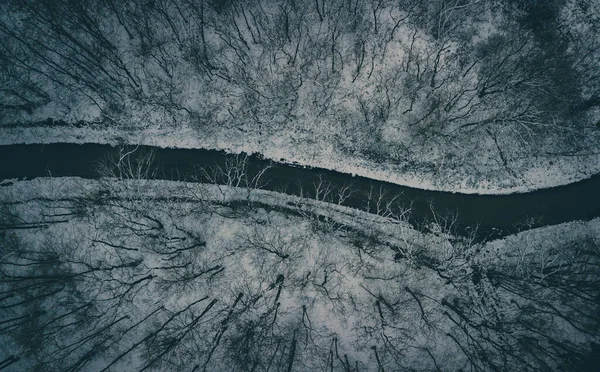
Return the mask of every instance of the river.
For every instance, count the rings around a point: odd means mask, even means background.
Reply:
[[[262,180],[270,182],[263,188],[298,195],[302,188],[304,196],[315,197],[314,185],[322,181],[333,189],[332,195],[345,185],[350,185],[356,192],[346,199],[343,204],[352,207],[374,212],[376,207],[374,199],[368,204],[367,192],[372,189],[377,195],[381,189],[386,196],[383,201],[396,197],[396,208],[411,207],[409,222],[421,230],[427,230],[427,222],[434,217],[433,210],[438,216],[451,216],[455,218],[456,233],[464,235],[477,228],[479,238],[497,238],[533,227],[556,224],[576,220],[587,220],[600,216],[600,175],[572,184],[525,193],[502,195],[485,195],[453,193],[418,189],[317,168],[306,168],[285,164],[273,163],[250,154],[247,158],[248,172],[251,177],[266,166],[272,165],[263,175]],[[42,145],[16,145],[0,146],[0,179],[72,176],[87,178],[98,178],[98,163],[107,156],[118,154],[118,149],[109,145],[89,144],[46,144]],[[140,146],[136,152],[154,151],[158,179],[183,180],[202,179],[199,169],[217,165],[223,167],[226,161],[235,161],[235,156],[221,151],[196,149],[168,149]]]

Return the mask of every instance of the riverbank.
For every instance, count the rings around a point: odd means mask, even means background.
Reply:
[[[20,144],[81,143],[149,145],[164,148],[205,149],[222,150],[230,154],[257,153],[268,159],[282,163],[321,168],[419,189],[483,195],[522,193],[565,185],[586,179],[600,172],[600,154],[561,156],[548,155],[513,161],[510,168],[498,165],[497,159],[486,159],[487,154],[471,154],[469,164],[463,159],[432,160],[424,156],[420,162],[413,159],[403,163],[393,164],[382,161],[370,161],[362,157],[343,154],[334,146],[331,138],[305,138],[289,133],[286,137],[263,139],[242,135],[234,136],[229,132],[216,132],[211,135],[200,135],[197,130],[183,125],[176,128],[164,128],[158,127],[121,129],[109,128],[100,124],[72,125],[62,122],[53,122],[52,125],[12,126],[1,128],[0,145]]]
[[[95,179],[102,175],[119,178],[152,179],[179,181],[209,182],[227,186],[242,186],[251,189],[263,189],[348,207],[383,216],[395,216],[408,215],[407,220],[416,228],[427,232],[432,221],[442,221],[453,228],[456,234],[467,236],[476,230],[479,238],[496,238],[536,227],[578,220],[588,220],[600,215],[600,199],[596,197],[600,182],[600,176],[565,186],[512,195],[478,195],[422,190],[316,168],[305,168],[276,163],[251,155],[229,155],[221,151],[185,149],[165,149],[143,146],[125,148],[94,144],[49,144],[0,146],[0,158],[18,158],[20,161],[0,163],[0,179],[54,177],[76,176]]]

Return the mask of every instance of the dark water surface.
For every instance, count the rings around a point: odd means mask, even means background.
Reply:
[[[600,175],[573,184],[526,193],[505,195],[486,195],[464,194],[424,190],[407,187],[317,168],[304,168],[291,165],[274,163],[262,159],[258,156],[249,155],[246,164],[250,178],[265,167],[271,165],[261,179],[270,182],[263,188],[298,195],[301,191],[305,197],[315,197],[315,184],[322,182],[330,186],[331,192],[328,197],[336,203],[339,188],[350,185],[354,192],[343,204],[349,206],[374,212],[376,208],[376,202],[372,197],[370,203],[367,194],[371,189],[374,195],[385,194],[385,201],[395,196],[394,211],[404,207],[411,207],[410,222],[419,228],[425,229],[426,221],[433,218],[432,207],[440,216],[454,216],[459,233],[463,234],[477,227],[481,237],[499,237],[529,228],[577,220],[587,220],[600,215]],[[109,145],[87,144],[51,144],[47,145],[18,145],[0,146],[0,179],[72,176],[87,178],[98,178],[98,164],[104,157],[117,155],[119,150]],[[203,179],[199,169],[225,165],[226,161],[235,162],[237,156],[214,150],[188,149],[165,149],[140,146],[136,153],[154,151],[157,169],[156,179],[186,180]]]

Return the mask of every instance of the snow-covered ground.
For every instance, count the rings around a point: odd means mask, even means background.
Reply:
[[[11,295],[0,300],[6,311],[0,313],[1,324],[9,326],[0,345],[0,360],[10,355],[22,355],[24,369],[37,363],[63,368],[76,365],[86,370],[150,368],[176,370],[196,365],[209,370],[232,370],[250,368],[249,362],[276,370],[346,370],[349,364],[362,370],[459,369],[475,365],[481,369],[555,367],[564,347],[587,354],[589,341],[600,341],[597,333],[580,331],[593,326],[595,310],[584,297],[570,296],[575,290],[592,295],[597,275],[600,219],[543,227],[482,245],[445,234],[420,234],[403,222],[339,206],[261,190],[165,181],[103,179],[98,181],[67,177],[3,182],[0,188],[2,256],[0,260],[0,288]],[[582,280],[575,289],[561,279]],[[34,323],[36,337],[27,337]],[[25,321],[19,315],[31,314]]]
[[[252,137],[231,135],[226,133],[199,136],[198,130],[182,125],[176,128],[137,128],[133,130],[99,129],[72,126],[6,127],[1,129],[0,145],[47,143],[96,143],[116,145],[121,144],[138,144],[169,148],[198,148],[224,150],[230,153],[259,153],[267,158],[278,162],[299,164],[303,166],[323,168],[416,188],[474,194],[504,194],[525,192],[568,184],[588,178],[600,172],[600,154],[573,156],[538,157],[516,161],[512,164],[515,175],[510,174],[491,159],[487,166],[476,167],[447,162],[416,164],[413,168],[403,164],[380,163],[342,154],[334,148],[328,138],[317,138],[298,140],[292,132],[283,137],[266,141]]]

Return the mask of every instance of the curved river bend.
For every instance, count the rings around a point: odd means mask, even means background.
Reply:
[[[343,204],[351,207],[368,210],[369,206],[366,193],[370,190],[380,191],[389,196],[398,196],[395,201],[401,205],[411,207],[410,223],[423,228],[424,222],[433,218],[432,207],[439,215],[455,215],[458,233],[466,233],[477,226],[480,237],[497,238],[529,228],[577,220],[586,220],[600,216],[600,175],[573,184],[526,193],[503,195],[487,195],[463,194],[416,189],[317,168],[302,168],[263,160],[257,156],[249,155],[247,159],[247,167],[250,177],[267,166],[271,165],[261,178],[270,182],[263,188],[298,195],[301,187],[306,197],[315,197],[314,185],[322,181],[334,188],[332,195],[345,185],[351,185],[352,189],[359,190],[346,199]],[[85,178],[97,178],[97,163],[106,156],[119,154],[117,149],[109,145],[87,144],[51,144],[47,145],[18,145],[0,146],[0,179],[29,178],[48,176],[77,176]],[[188,149],[166,149],[140,146],[138,151],[154,151],[158,171],[156,178],[176,180],[190,179],[201,174],[199,167],[224,166],[227,161],[235,161],[237,156],[214,150]],[[375,203],[371,201],[370,208],[373,213]]]

